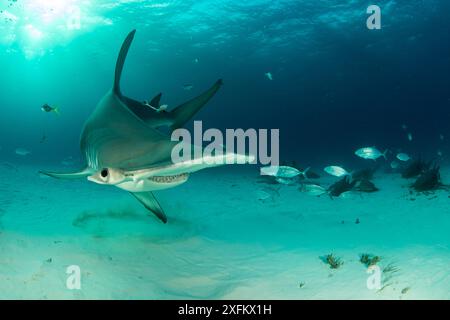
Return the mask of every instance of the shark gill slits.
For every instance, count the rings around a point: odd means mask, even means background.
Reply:
[[[186,173],[184,173],[182,174],[170,176],[154,176],[149,178],[149,180],[150,180],[157,183],[172,183],[184,180],[188,178],[188,174]]]

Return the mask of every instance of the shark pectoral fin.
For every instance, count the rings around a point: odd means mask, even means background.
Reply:
[[[75,179],[84,178],[91,175],[93,173],[93,169],[87,168],[83,170],[78,172],[68,173],[60,173],[44,171],[39,171],[40,174],[46,175],[54,178],[61,179]]]
[[[174,130],[180,128],[189,120],[210,100],[223,84],[223,81],[220,79],[209,89],[200,95],[185,103],[177,107],[170,113],[173,118],[173,123],[170,129]]]
[[[167,217],[164,212],[160,205],[155,197],[152,192],[139,192],[137,193],[131,193],[143,206],[157,216],[163,223],[167,223]]]

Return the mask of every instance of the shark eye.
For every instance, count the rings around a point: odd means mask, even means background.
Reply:
[[[107,177],[109,173],[108,170],[109,169],[103,169],[100,174],[101,174],[102,177],[105,178]]]

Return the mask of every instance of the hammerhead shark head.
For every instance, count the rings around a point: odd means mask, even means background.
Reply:
[[[61,179],[71,179],[86,178],[90,181],[100,184],[115,186],[129,192],[163,222],[167,222],[166,215],[151,191],[175,187],[187,181],[190,173],[206,168],[230,163],[234,161],[243,162],[254,161],[247,156],[229,153],[198,159],[187,160],[175,163],[171,159],[172,150],[176,144],[167,134],[159,129],[167,126],[171,132],[185,125],[214,95],[222,85],[222,80],[218,80],[212,87],[200,95],[182,104],[170,111],[159,109],[160,93],[149,103],[142,103],[122,95],[120,88],[120,80],[125,60],[136,31],[132,30],[123,42],[116,64],[114,83],[112,88],[101,100],[94,111],[87,120],[82,131],[80,142],[80,150],[86,161],[86,167],[78,172],[66,173],[61,173],[41,171],[42,174]]]

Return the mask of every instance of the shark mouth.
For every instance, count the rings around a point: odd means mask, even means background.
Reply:
[[[169,184],[170,183],[174,183],[184,181],[188,179],[189,174],[188,173],[184,173],[182,174],[167,176],[153,176],[149,178],[147,178],[151,181],[158,183],[165,183]]]

